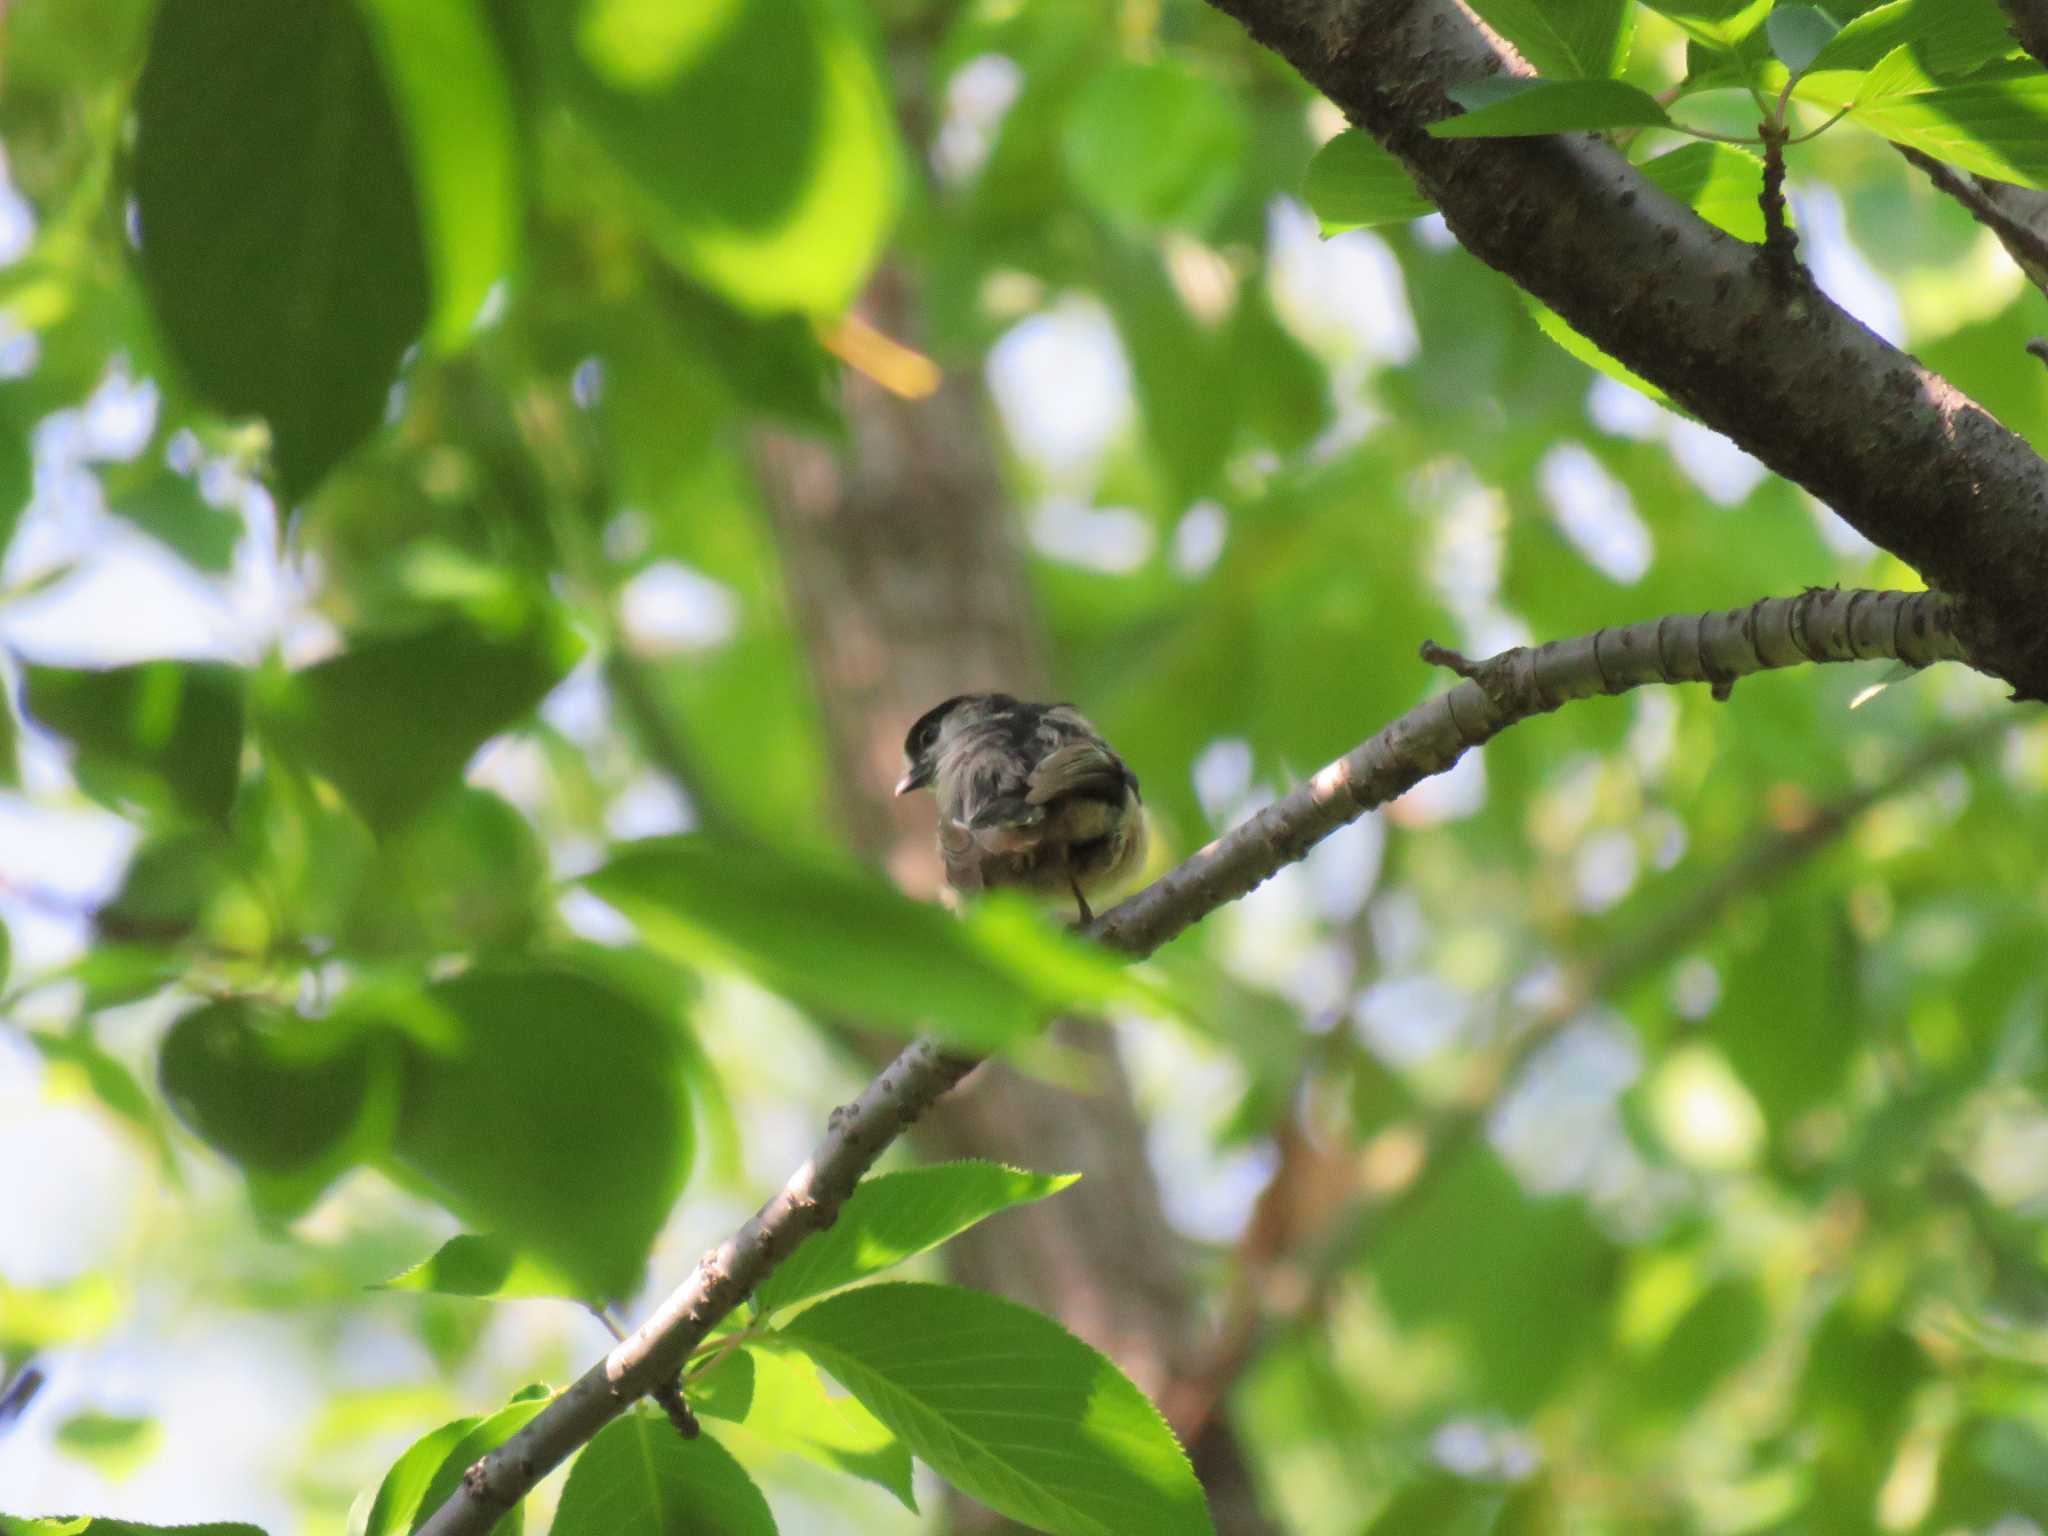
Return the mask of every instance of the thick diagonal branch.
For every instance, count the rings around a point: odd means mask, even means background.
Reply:
[[[1470,251],[1556,310],[1572,326],[1779,473],[1804,486],[1867,536],[1960,600],[1955,623],[1975,663],[2013,682],[2024,697],[2048,697],[2048,628],[2038,621],[2048,587],[2048,463],[1980,406],[1815,291],[1784,292],[1760,266],[1760,250],[1719,231],[1661,192],[1598,135],[1504,139],[1436,139],[1426,126],[1453,113],[1447,86],[1528,67],[1458,0],[1213,0],[1398,157]]]
[[[1945,595],[1813,589],[1796,597],[1767,599],[1742,609],[1649,621],[1504,654],[1468,668],[1473,675],[1414,709],[1094,923],[1090,934],[1110,948],[1141,958],[1301,857],[1328,834],[1431,775],[1516,722],[1560,708],[1568,701],[1656,683],[1708,682],[1720,687],[1761,670],[1809,662],[1893,658],[1919,665],[1960,657]],[[824,1140],[783,1189],[730,1238],[705,1256],[691,1276],[648,1320],[501,1447],[470,1468],[459,1490],[420,1528],[424,1536],[481,1536],[541,1478],[636,1400],[670,1379],[716,1324],[767,1278],[804,1238],[830,1225],[859,1179],[889,1145],[978,1063],[923,1039],[907,1047],[854,1102],[835,1113]]]

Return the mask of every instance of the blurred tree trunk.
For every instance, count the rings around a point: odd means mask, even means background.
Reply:
[[[931,398],[906,402],[856,374],[846,383],[847,448],[783,434],[762,439],[757,461],[829,735],[839,813],[852,843],[914,895],[931,898],[940,886],[929,797],[894,800],[903,736],[917,714],[957,692],[996,688],[1035,698],[1049,695],[1043,643],[1003,494],[981,396],[972,376],[952,375]],[[946,1248],[957,1279],[1045,1309],[1115,1359],[1156,1400],[1171,1400],[1175,1383],[1198,1371],[1205,1340],[1180,1241],[1165,1220],[1138,1118],[1112,1035],[1098,1024],[1062,1024],[1062,1039],[1094,1069],[1092,1092],[1069,1092],[994,1064],[980,1069],[921,1126],[923,1150],[936,1157],[978,1157],[1087,1174],[1073,1189],[973,1230]],[[1264,1531],[1246,1468],[1225,1420],[1215,1419],[1190,1449],[1225,1536]],[[899,339],[915,336],[914,302],[900,270],[878,276],[862,312],[875,327]],[[960,1510],[955,1529],[980,1532],[1007,1528],[984,1510]]]

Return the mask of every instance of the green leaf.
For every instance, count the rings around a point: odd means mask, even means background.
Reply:
[[[690,1376],[685,1383],[688,1402],[699,1415],[737,1422],[745,1419],[753,1408],[756,1382],[756,1357],[746,1348],[729,1348],[706,1370]]]
[[[301,1213],[343,1170],[383,1149],[395,1103],[397,1060],[391,1043],[329,1026],[250,999],[223,999],[182,1014],[167,1033],[159,1053],[159,1078],[166,1097],[179,1117],[198,1137],[242,1168],[258,1207],[278,1219]]]
[[[1850,107],[1855,121],[1887,138],[1977,174],[2040,189],[2048,189],[2048,74],[2030,60],[1992,64],[1966,80],[1947,84],[1930,75],[1907,45],[1896,47],[1865,75],[1848,71],[1810,72],[1795,90],[1797,97],[1831,108]]]
[[[476,971],[426,989],[425,1003],[441,1017],[447,1043],[414,1052],[393,1149],[401,1167],[422,1179],[454,1209],[560,1270],[587,1300],[606,1300],[631,1293],[686,1173],[693,1144],[675,1025],[632,999],[576,973],[538,968]]]
[[[1731,50],[1739,47],[1766,20],[1775,0],[1643,0],[1644,4],[1673,22],[1692,39],[1719,50]]]
[[[576,1296],[575,1288],[565,1277],[503,1239],[487,1235],[462,1234],[448,1240],[433,1255],[370,1289],[417,1291],[478,1298],[507,1299]]]
[[[27,392],[19,383],[0,382],[0,559],[4,557],[16,527],[33,494],[32,434],[36,419]]]
[[[436,1473],[452,1451],[481,1421],[473,1416],[449,1422],[421,1437],[398,1458],[381,1482],[362,1525],[351,1529],[350,1536],[407,1536],[422,1511],[422,1501]]]
[[[1894,0],[1856,15],[1840,29],[1809,65],[1812,72],[1870,69],[1897,47],[1907,47],[1929,75],[1944,76],[1970,71],[2016,50],[2009,21],[1996,0]]]
[[[111,801],[135,801],[153,810],[176,807],[192,815],[225,825],[238,787],[244,722],[244,673],[229,665],[203,662],[157,661],[104,670],[75,670],[41,666],[27,667],[24,701],[28,713],[78,748],[77,771],[87,787]]]
[[[1594,1330],[1611,1278],[1612,1250],[1575,1199],[1532,1198],[1482,1139],[1438,1177],[1372,1247],[1367,1263],[1387,1306],[1405,1329],[1440,1329],[1456,1344],[1466,1390],[1510,1415],[1523,1414],[1555,1393],[1574,1355]]]
[[[989,1294],[945,1286],[887,1283],[831,1297],[793,1319],[774,1336],[797,1347],[828,1371],[916,1453],[956,1487],[1001,1513],[1059,1536],[1125,1536],[1133,1530],[1172,1536],[1213,1531],[1200,1486],[1156,1407],[1106,1358],[1039,1313]]]
[[[467,1470],[479,1459],[506,1443],[547,1407],[552,1395],[543,1388],[530,1387],[515,1395],[508,1405],[480,1421],[461,1421],[467,1426],[446,1451],[424,1486],[404,1524],[392,1528],[393,1534],[411,1530],[418,1516],[428,1515],[439,1508],[458,1488]],[[521,1509],[515,1508],[492,1525],[493,1536],[519,1536],[523,1523]],[[381,1532],[371,1530],[365,1536],[382,1536]]]
[[[428,338],[438,347],[453,348],[467,336],[492,288],[515,264],[522,217],[518,129],[490,21],[475,0],[359,0],[368,19],[411,152],[412,178],[418,197],[434,298]]]
[[[1303,187],[1303,196],[1319,219],[1323,235],[1329,236],[1352,229],[1406,222],[1434,211],[1434,205],[1419,189],[1401,162],[1360,129],[1349,129],[1327,142],[1311,161]]]
[[[225,414],[264,416],[271,428],[279,490],[287,506],[301,501],[331,466],[379,425],[400,359],[428,316],[428,282],[410,166],[368,31],[350,0],[165,0],[158,10],[137,92],[133,181],[142,236],[141,267],[164,339],[193,387]]]
[[[903,179],[890,101],[852,8],[835,0],[724,0],[698,7],[673,7],[664,0],[545,0],[532,14],[541,56],[575,114],[639,190],[651,229],[672,261],[738,306],[758,312],[837,313],[851,300],[871,269],[897,213]]]
[[[1771,12],[1766,22],[1767,33],[1773,53],[1795,77],[1812,65],[1841,28],[1824,12],[1810,5],[1782,5]]]
[[[489,634],[469,622],[450,620],[412,631],[359,639],[341,654],[292,676],[283,703],[283,722],[316,771],[333,782],[354,809],[382,833],[411,820],[458,783],[471,756],[487,739],[523,719],[573,664],[577,644],[567,632],[540,621],[512,634]]]
[[[76,1279],[49,1288],[15,1287],[0,1276],[0,1354],[25,1356],[45,1348],[95,1339],[109,1330],[121,1316],[122,1300],[112,1281],[105,1273],[89,1272]]]
[[[652,942],[698,963],[721,964],[747,971],[775,990],[820,1009],[909,1028],[932,1028],[952,1039],[989,1049],[1014,1041],[1061,1005],[1103,1000],[1135,985],[1108,955],[1055,931],[1024,904],[997,899],[979,903],[962,922],[935,906],[911,901],[878,877],[861,870],[695,835],[632,844],[582,883],[633,918]]]
[[[1543,76],[1567,78],[1604,78],[1618,74],[1627,57],[1633,25],[1633,7],[1628,0],[1477,0],[1473,7],[1486,22],[1507,39]]]
[[[765,1499],[740,1464],[708,1434],[686,1442],[661,1416],[635,1409],[601,1430],[577,1459],[563,1490],[551,1536],[775,1536],[776,1526]]]
[[[57,1427],[52,1440],[60,1450],[95,1467],[106,1479],[119,1481],[134,1472],[157,1451],[162,1439],[162,1426],[152,1418],[115,1415],[89,1409],[72,1414]]]
[[[1439,138],[1522,136],[1629,126],[1668,126],[1670,121],[1662,106],[1649,93],[1619,80],[1556,80],[1491,78],[1450,87],[1447,94],[1467,110],[1462,115],[1430,123],[1427,131]]]
[[[1757,156],[1737,146],[1703,142],[1686,145],[1645,162],[1638,168],[1647,179],[1719,229],[1749,243],[1762,243],[1764,230],[1761,206],[1763,164]]]
[[[1079,1174],[1038,1174],[986,1161],[960,1161],[874,1175],[861,1182],[841,1210],[833,1226],[800,1246],[756,1292],[756,1303],[764,1313],[851,1284],[936,1247],[1000,1210],[1046,1198],[1079,1179]]]
[[[1232,92],[1177,65],[1124,63],[1100,71],[1088,82],[1070,108],[1061,139],[1066,165],[1078,191],[1108,217],[1139,227],[1176,226],[1201,229],[1221,207],[1237,180],[1249,132]]]
[[[1501,1485],[1476,1482],[1445,1471],[1433,1470],[1402,1488],[1366,1529],[1364,1536],[1405,1536],[1426,1531],[1431,1536],[1490,1536],[1497,1528],[1507,1492]]]
[[[219,1522],[169,1526],[153,1525],[107,1517],[17,1517],[0,1514],[0,1536],[266,1536],[260,1527],[237,1522]]]
[[[915,1512],[911,1451],[861,1403],[849,1396],[829,1394],[816,1368],[808,1359],[768,1349],[735,1351],[735,1358],[751,1362],[750,1399],[737,1432],[774,1448],[793,1453],[882,1487]],[[702,1411],[716,1412],[709,1401]]]

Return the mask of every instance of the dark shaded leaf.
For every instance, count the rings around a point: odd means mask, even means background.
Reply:
[[[335,462],[377,427],[401,356],[427,319],[428,283],[412,178],[399,126],[364,21],[349,0],[168,0],[159,8],[137,92],[134,184],[142,235],[142,268],[165,339],[192,385],[223,413],[263,416],[271,426],[279,490],[287,504],[301,501]]]
[[[393,1044],[305,1019],[248,999],[210,1002],[181,1016],[166,1035],[159,1054],[159,1076],[166,1098],[184,1123],[206,1143],[242,1167],[258,1206],[277,1217],[303,1211],[344,1169],[383,1150],[397,1088]]]
[[[611,1299],[631,1293],[689,1165],[692,1141],[676,1026],[628,997],[579,975],[557,970],[521,969],[470,973],[427,989],[424,1000],[446,1033],[442,1044],[412,1052],[394,1150],[398,1161],[460,1212],[559,1269],[588,1300]]]
[[[284,707],[293,738],[317,772],[330,779],[371,827],[387,832],[414,818],[439,795],[454,787],[478,746],[524,717],[565,674],[574,660],[575,641],[543,622],[506,636],[489,634],[467,622],[450,619],[416,631],[360,638],[345,652],[292,676]]]
[[[157,661],[105,670],[77,670],[38,666],[26,667],[25,704],[28,714],[78,748],[77,771],[85,786],[116,802],[133,800],[156,810],[174,805],[195,816],[225,824],[237,790],[243,739],[245,678],[240,669],[218,663]]]

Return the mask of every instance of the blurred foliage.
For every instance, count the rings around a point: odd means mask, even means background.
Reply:
[[[275,1344],[278,1402],[319,1398],[280,1460],[303,1530],[402,1532],[605,1338],[575,1307],[644,1302],[783,1178],[859,1075],[838,1018],[1002,1046],[1060,1004],[1124,1011],[1170,1210],[1201,1243],[1189,1276],[1245,1352],[1220,1384],[1267,1504],[1295,1532],[2020,1532],[2048,1528],[2048,982],[2048,733],[1967,674],[1915,678],[1849,710],[1872,676],[1844,667],[1584,703],[1513,732],[1125,975],[1014,907],[951,923],[845,862],[817,702],[752,456],[767,427],[845,448],[846,312],[879,268],[915,302],[910,345],[951,375],[981,379],[1055,676],[1138,769],[1166,852],[1183,855],[1442,685],[1414,656],[1431,635],[1476,651],[1821,584],[1911,584],[1828,512],[1674,412],[1453,242],[1404,171],[1202,5],[808,0],[15,0],[0,19],[0,1052],[5,1182],[69,1187],[83,1115],[132,1194],[50,1268],[38,1232],[0,1234],[0,1379],[34,1359],[54,1383],[0,1444],[5,1532],[146,1529],[12,1509],[47,1467],[154,1472],[181,1436],[166,1382],[126,1372],[120,1401],[63,1391],[126,1342],[206,1318]],[[730,1530],[915,1530],[911,1458],[1051,1529],[1199,1530],[1186,1468],[1129,1382],[1049,1322],[972,1292],[865,1280],[1061,1181],[982,1164],[883,1174],[690,1368],[703,1441],[635,1415],[608,1428],[558,1489],[558,1530],[638,1529],[604,1499],[708,1501]],[[1468,133],[1614,123],[1647,178],[1741,241],[1760,238],[1758,159],[1661,124],[1754,132],[1753,85],[1809,130],[1845,101],[1849,118],[1789,151],[1795,216],[1822,282],[2035,444],[2048,445],[2044,299],[1885,139],[2038,184],[2043,71],[2016,56],[1993,0],[1773,7],[1771,0],[1473,0],[1555,84],[1488,104]],[[172,598],[92,585],[119,556],[210,615],[213,639],[126,646]],[[966,1339],[1052,1417],[1029,1435],[979,1413]],[[38,836],[83,870],[110,825],[125,829],[105,881],[25,873]]]

